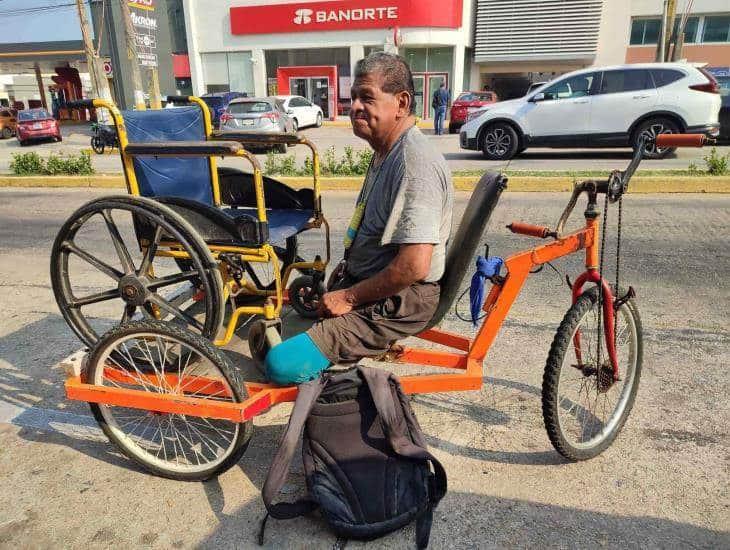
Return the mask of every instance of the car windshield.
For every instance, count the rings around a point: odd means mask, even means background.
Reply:
[[[36,110],[31,110],[21,111],[18,115],[18,120],[23,121],[38,120],[51,118],[50,114],[46,110],[42,109],[38,109]]]
[[[231,114],[253,114],[257,113],[268,112],[273,109],[270,103],[263,101],[257,101],[253,102],[241,102],[231,103],[228,107],[228,112]]]
[[[493,95],[487,92],[485,93],[465,92],[458,96],[457,101],[485,101],[483,102],[493,101]]]

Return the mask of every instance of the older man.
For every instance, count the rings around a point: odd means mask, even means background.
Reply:
[[[279,384],[302,383],[333,364],[350,363],[385,352],[394,341],[421,332],[435,312],[439,299],[439,281],[444,271],[446,247],[451,228],[453,189],[449,169],[442,155],[433,148],[415,125],[413,77],[407,63],[399,56],[378,51],[357,62],[351,94],[352,98],[351,117],[354,134],[368,142],[375,152],[356,204],[354,214],[345,238],[345,258],[331,278],[329,290],[320,299],[321,319],[307,331],[288,340],[271,349],[266,356],[266,370],[270,380]]]

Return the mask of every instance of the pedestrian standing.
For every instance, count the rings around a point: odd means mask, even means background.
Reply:
[[[437,90],[434,92],[432,100],[432,106],[434,110],[434,129],[436,135],[442,135],[444,128],[443,129],[447,106],[450,101],[450,92],[446,86],[445,82],[442,82]]]

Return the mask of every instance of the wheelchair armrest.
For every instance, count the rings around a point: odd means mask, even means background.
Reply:
[[[212,132],[211,139],[216,140],[235,141],[240,143],[257,144],[265,145],[270,144],[286,144],[290,145],[300,143],[302,138],[297,134],[287,133],[283,132],[279,133],[263,133],[240,131],[219,130]]]
[[[235,155],[243,149],[240,143],[233,141],[218,141],[214,142],[204,141],[179,141],[177,142],[161,142],[129,143],[125,148],[125,153],[134,156],[194,156],[198,157],[205,156],[218,156]]]

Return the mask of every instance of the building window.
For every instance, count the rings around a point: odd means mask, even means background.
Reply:
[[[684,34],[684,44],[696,43],[697,39],[697,33],[699,22],[699,17],[693,16],[695,17],[688,17],[687,21],[685,25]],[[675,34],[678,32],[681,16],[677,16],[675,19],[674,30]]]
[[[730,15],[725,15],[723,16],[705,16],[704,25],[702,36],[702,42],[730,42]]]
[[[661,19],[634,19],[632,22],[630,41],[630,45],[635,45],[656,44],[659,38],[661,23]]]
[[[254,96],[254,86],[251,56],[251,52],[237,52],[233,53],[201,53],[203,76],[207,93],[223,92],[227,91],[244,92]]]

